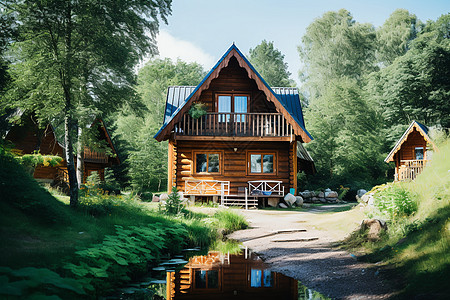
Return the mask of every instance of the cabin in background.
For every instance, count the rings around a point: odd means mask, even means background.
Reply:
[[[54,127],[49,123],[42,129],[32,115],[22,115],[22,123],[19,125],[13,125],[6,133],[5,139],[13,144],[13,152],[20,155],[31,154],[38,152],[43,155],[57,155],[64,159],[57,167],[45,166],[38,166],[35,170],[33,175],[38,181],[50,183],[59,183],[64,182],[68,183],[67,164],[65,159],[63,139],[58,137]],[[94,151],[86,147],[83,154],[84,168],[83,181],[85,182],[87,177],[96,171],[102,180],[104,179],[104,169],[111,166],[121,164],[109,134],[104,123],[101,119],[95,119],[90,127],[96,126],[98,130],[97,134],[99,141],[105,140],[114,155],[107,155],[104,153]]]
[[[271,88],[258,73],[234,44],[233,44],[202,81],[196,86],[174,86],[168,88],[168,92],[163,126],[155,136],[158,141],[169,140],[168,188],[175,186],[180,191],[194,199],[209,196],[216,200],[221,196],[222,204],[231,205],[247,204],[256,205],[270,198],[280,198],[290,191],[297,193],[297,172],[302,171],[309,173],[315,173],[314,162],[302,144],[310,142],[312,138],[305,128],[298,88],[286,87]],[[195,103],[202,103],[206,108],[205,115],[195,119],[189,112]]]
[[[438,150],[436,146],[432,141],[428,135],[428,129],[425,125],[413,120],[409,127],[398,141],[385,160],[386,163],[391,162],[395,162],[395,170],[394,181],[414,180],[417,175],[421,173],[423,169],[431,159],[433,152]]]

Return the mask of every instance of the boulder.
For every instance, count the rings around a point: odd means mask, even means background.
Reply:
[[[160,198],[158,196],[154,195],[153,194],[152,202],[159,202],[160,200]]]
[[[289,205],[291,208],[296,201],[296,197],[293,194],[289,193],[285,195],[284,200],[288,206]]]
[[[367,193],[362,196],[360,201],[365,204],[373,206],[374,201],[373,194],[371,193]]]
[[[331,192],[331,189],[327,188],[326,190],[325,188],[325,193],[330,192]]]
[[[313,197],[313,193],[308,190],[306,190],[298,194],[304,198],[309,198]]]
[[[317,196],[319,198],[324,198],[325,196],[324,192],[319,192]]]
[[[335,198],[326,198],[326,201],[331,203],[335,203],[338,202],[338,198],[334,197]]]
[[[357,197],[361,198],[363,195],[367,193],[367,191],[363,189],[359,189],[357,192]]]
[[[288,206],[287,205],[283,203],[279,203],[279,207],[282,208],[288,208]]]
[[[318,198],[321,203],[327,203],[327,200],[324,198]]]
[[[368,230],[368,232],[367,237],[369,241],[375,241],[379,239],[380,237],[381,232],[387,230],[387,225],[385,221],[376,219],[367,219],[362,221],[360,229],[362,233]]]
[[[311,204],[303,204],[303,206],[301,207],[306,208],[310,208],[311,206]]]
[[[336,198],[338,197],[338,193],[335,191],[326,191],[325,194],[325,198]]]
[[[295,205],[299,207],[302,207],[303,205],[303,198],[300,196],[296,196],[296,198]]]
[[[312,197],[311,200],[313,203],[316,203],[320,202],[319,198],[315,197]]]
[[[160,201],[166,201],[168,198],[169,197],[167,193],[162,193],[164,194],[161,194],[159,198],[160,198]]]
[[[279,203],[279,200],[281,199],[277,198],[271,197],[273,198],[268,198],[268,206],[275,207],[277,207]]]

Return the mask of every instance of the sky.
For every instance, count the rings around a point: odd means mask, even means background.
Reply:
[[[209,71],[232,44],[234,42],[244,55],[248,55],[250,49],[260,44],[262,40],[273,41],[275,47],[284,54],[292,78],[300,85],[298,78],[298,70],[302,67],[297,49],[308,25],[328,11],[336,11],[342,8],[348,9],[356,21],[362,23],[371,23],[376,27],[381,26],[393,11],[398,8],[403,8],[416,15],[421,21],[436,20],[439,16],[450,12],[450,0],[406,0],[348,0],[344,1],[326,0],[179,0],[173,0],[172,9],[172,14],[168,19],[168,25],[161,24],[157,40],[160,57],[168,57],[174,60],[178,58],[188,62],[196,61]]]

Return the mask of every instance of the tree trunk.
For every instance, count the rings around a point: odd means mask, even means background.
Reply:
[[[78,204],[78,185],[76,176],[76,172],[74,163],[73,148],[71,134],[72,123],[72,119],[70,115],[70,112],[67,106],[67,103],[70,103],[70,95],[67,101],[66,97],[66,104],[64,120],[65,138],[65,153],[67,164],[67,168],[69,180],[70,196],[70,206],[75,208]]]
[[[84,154],[83,147],[81,139],[82,132],[82,128],[78,126],[78,136],[77,155],[76,174],[77,181],[78,185],[78,189],[80,188],[83,183],[84,175],[84,158],[83,154]]]

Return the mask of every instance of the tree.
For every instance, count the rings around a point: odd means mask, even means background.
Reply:
[[[100,2],[93,0],[76,1],[72,0],[53,0],[45,1],[26,0],[22,1],[6,1],[6,6],[15,11],[20,34],[18,40],[13,46],[16,58],[11,70],[14,86],[10,91],[9,104],[34,111],[43,123],[63,115],[65,133],[64,144],[69,178],[71,207],[78,204],[78,187],[74,163],[73,147],[78,135],[77,127],[84,128],[81,116],[92,116],[117,110],[125,100],[131,101],[136,95],[133,88],[135,77],[133,70],[139,59],[148,53],[156,53],[155,36],[158,30],[159,18],[166,22],[166,18],[171,12],[171,0],[143,1],[138,0],[124,1],[123,0]]]
[[[388,135],[389,148],[400,135],[405,126],[414,120],[430,125],[440,125],[446,128],[450,128],[450,17],[450,13],[439,18],[436,22],[430,21],[410,44],[410,50],[405,54],[396,58],[391,65],[370,76],[367,89],[371,99],[377,106],[385,121],[386,131],[392,133]]]
[[[375,62],[375,44],[376,37],[374,27],[370,24],[361,24],[356,22],[347,10],[342,9],[337,12],[326,12],[321,18],[317,19],[307,27],[305,35],[302,38],[302,44],[298,48],[299,54],[304,64],[304,68],[300,74],[308,89],[312,101],[323,93],[326,88],[327,83],[331,80],[343,77],[347,77],[361,82],[363,75],[376,69]]]
[[[416,38],[418,32],[423,27],[422,24],[415,15],[411,14],[406,9],[396,9],[390,16],[381,27],[376,30],[377,42],[377,60],[385,66],[390,65],[396,58],[405,54],[409,50],[411,41]]]
[[[273,42],[268,42],[264,40],[253,49],[249,49],[249,60],[251,63],[269,85],[275,87],[284,87],[295,86],[295,82],[290,78],[291,73],[288,70],[288,65],[284,61],[284,56],[279,50],[274,47]]]
[[[162,124],[168,87],[174,85],[197,85],[203,78],[206,74],[201,65],[194,63],[187,63],[180,60],[174,62],[169,59],[151,59],[138,73],[138,84],[137,89],[142,99],[142,103],[146,109],[142,114],[138,114],[130,110],[125,109],[115,117],[117,129],[115,134],[119,136],[126,141],[128,158],[125,160],[129,167],[129,174],[133,188],[141,192],[148,190],[160,190],[165,187],[165,183],[167,179],[167,142],[157,142],[153,137],[159,129]]]

